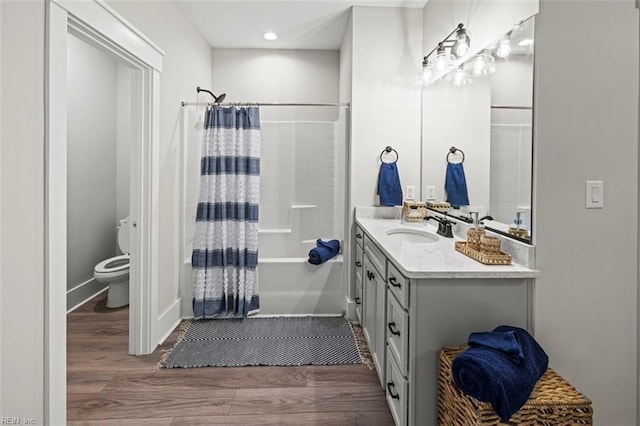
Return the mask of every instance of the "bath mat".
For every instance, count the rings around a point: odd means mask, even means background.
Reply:
[[[182,368],[238,366],[281,366],[358,364],[362,363],[361,354],[350,323],[344,317],[276,317],[206,320],[192,321],[172,350],[161,360],[159,368]]]

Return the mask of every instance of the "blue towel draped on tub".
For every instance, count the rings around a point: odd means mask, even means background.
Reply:
[[[448,162],[447,164],[445,180],[445,188],[447,195],[447,199],[446,201],[450,203],[452,207],[469,206],[468,192],[464,170],[462,163],[452,163]]]
[[[321,264],[336,256],[340,250],[340,242],[337,240],[322,241],[320,238],[316,242],[316,247],[310,250],[308,262],[316,265]]]
[[[537,381],[546,372],[548,365],[548,356],[531,335],[525,329],[509,326],[499,326],[491,332],[479,333],[471,333],[468,340],[469,348],[456,357],[452,364],[452,373],[455,383],[464,393],[484,402],[489,402],[502,421],[507,422],[527,401]]]
[[[380,205],[385,206],[395,206],[402,205],[403,198],[401,186],[396,162],[390,163],[381,162],[379,171],[377,193],[380,199]]]

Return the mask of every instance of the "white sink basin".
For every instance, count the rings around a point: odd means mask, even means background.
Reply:
[[[386,235],[391,237],[395,239],[413,243],[433,243],[438,241],[439,237],[436,235],[427,231],[414,229],[402,228],[398,228],[396,229],[392,229],[386,232]]]

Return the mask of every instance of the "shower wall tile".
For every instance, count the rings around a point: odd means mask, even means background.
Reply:
[[[530,168],[522,166],[531,164],[531,125],[515,125],[491,124],[491,175],[490,184],[491,192],[490,196],[491,214],[498,220],[505,223],[511,223],[519,206],[530,204],[529,199],[531,184]]]

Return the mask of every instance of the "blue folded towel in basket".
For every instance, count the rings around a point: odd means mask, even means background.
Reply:
[[[527,401],[537,381],[546,372],[548,365],[548,356],[531,335],[525,329],[509,326],[499,326],[491,332],[481,333],[471,333],[468,340],[469,348],[454,359],[452,365],[452,375],[457,386],[466,394],[484,402],[489,402],[502,421],[507,422]]]
[[[337,240],[322,241],[320,238],[316,242],[316,247],[309,251],[309,257],[308,262],[316,265],[321,264],[336,256],[340,250],[340,242]]]

